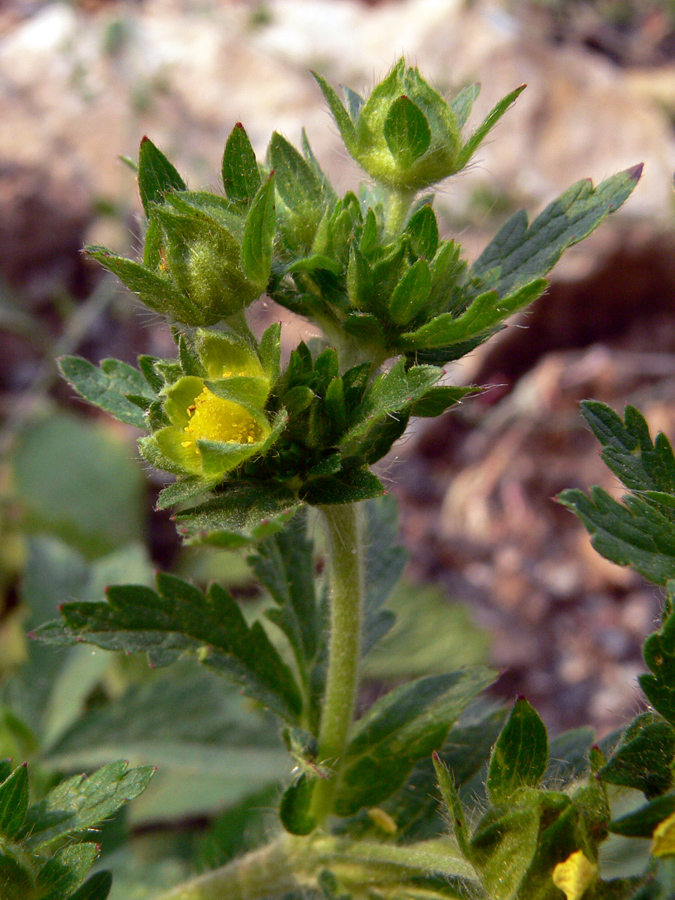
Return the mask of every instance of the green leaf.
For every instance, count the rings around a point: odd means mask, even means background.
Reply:
[[[413,163],[426,152],[430,145],[431,139],[431,131],[426,117],[420,108],[404,94],[392,103],[384,121],[383,132],[388,147],[392,155],[403,168],[407,167]]]
[[[108,603],[69,603],[62,606],[63,623],[52,623],[37,629],[36,638],[55,643],[89,642],[103,648],[128,652],[147,652],[151,664],[158,666],[167,665],[183,654],[193,654],[204,665],[228,676],[241,685],[246,694],[260,701],[294,725],[301,708],[301,698],[292,673],[270,641],[259,621],[249,628],[238,606],[229,593],[214,583],[206,594],[174,576],[160,573],[157,577],[157,592],[143,586],[125,585],[108,588]]]
[[[192,544],[206,543],[223,548],[233,548],[246,546],[268,538],[283,528],[299,509],[301,505],[290,491],[282,487],[276,488],[270,485],[242,484],[225,485],[218,496],[200,505],[176,514],[179,532]]]
[[[310,810],[315,780],[311,778],[304,772],[296,781],[287,788],[282,797],[279,812],[282,823],[287,831],[295,835],[306,835],[311,833],[317,825],[316,819]]]
[[[399,360],[391,370],[377,377],[359,408],[357,421],[344,436],[341,442],[341,448],[344,455],[356,455],[367,452],[376,432],[383,423],[389,420],[392,414],[397,413],[424,396],[428,390],[442,376],[442,370],[431,366],[414,366],[406,372],[404,360]]]
[[[671,766],[675,753],[675,729],[659,715],[647,712],[636,717],[624,733],[618,745],[606,765],[599,770],[598,777],[607,783],[631,787],[642,791],[648,799],[658,796],[671,788],[673,781]]]
[[[540,824],[540,805],[538,797],[532,796],[529,800],[511,808],[505,813],[500,810],[491,810],[479,824],[471,840],[471,857],[491,900],[515,900],[519,889],[535,856]]]
[[[147,793],[133,805],[133,820],[136,825],[159,818],[202,815],[227,804],[240,801],[243,796],[285,776],[288,771],[288,757],[268,717],[255,713],[235,688],[227,689],[221,678],[207,670],[194,672],[191,666],[188,673],[175,668],[146,684],[132,686],[121,696],[102,706],[95,706],[85,712],[45,753],[45,765],[58,769],[88,768],[122,757],[137,765],[152,763],[160,768]],[[213,785],[218,784],[217,794],[213,795]],[[175,787],[182,784],[179,796]]]
[[[88,402],[108,412],[118,420],[139,428],[146,428],[144,411],[128,399],[128,394],[144,397],[151,401],[156,398],[156,394],[139,371],[121,361],[113,359],[102,359],[100,369],[81,357],[65,356],[58,360],[60,372],[73,388]]]
[[[406,333],[402,336],[406,349],[422,349],[447,346],[468,341],[481,334],[489,332],[510,316],[534,302],[544,291],[548,284],[545,279],[541,278],[519,287],[507,296],[501,296],[494,290],[490,290],[475,297],[468,308],[459,317],[452,313],[442,313],[415,331]]]
[[[312,167],[292,145],[275,131],[270,142],[268,153],[269,162],[274,174],[276,192],[281,202],[278,211],[278,216],[282,224],[287,223],[284,233],[289,245],[295,248],[311,247],[325,206],[326,195],[322,180],[316,173]]]
[[[150,218],[150,204],[162,202],[168,190],[186,190],[186,185],[174,166],[152,142],[149,138],[145,137],[141,140],[139,155],[138,180],[140,196],[146,217]]]
[[[25,514],[25,524],[30,532],[45,532],[59,537],[90,558],[102,555],[142,537],[142,473],[127,443],[108,427],[88,423],[71,415],[59,414],[33,423],[24,430],[15,448],[14,457],[15,486]]]
[[[229,199],[243,202],[247,204],[251,203],[261,185],[261,179],[256,160],[255,154],[247,134],[242,124],[237,122],[227,140],[222,161],[222,177],[224,189]]]
[[[81,843],[61,848],[48,860],[38,873],[37,882],[39,896],[45,900],[61,900],[80,885],[83,879],[96,860],[100,851],[96,843]]]
[[[394,322],[399,325],[405,325],[412,321],[426,306],[431,289],[431,274],[428,262],[424,259],[419,259],[408,270],[392,292],[390,303],[390,313]]]
[[[67,900],[107,900],[112,886],[112,876],[110,872],[102,871],[94,874],[73,894]]]
[[[445,803],[458,845],[466,857],[470,858],[469,832],[465,815],[455,784],[453,776],[447,768],[435,750],[432,757],[434,767],[443,799]]]
[[[442,745],[450,727],[472,698],[493,680],[493,674],[484,669],[476,669],[420,679],[395,689],[376,702],[364,717],[357,722],[346,752],[334,810],[339,815],[351,815],[363,806],[377,806],[399,788],[417,760],[427,756]]]
[[[407,561],[407,554],[404,548],[397,545],[398,518],[396,500],[388,495],[367,501],[365,508],[364,540],[365,544],[364,569],[364,619],[362,643],[362,654],[366,655],[394,623],[395,616],[391,611],[382,609],[400,578]]]
[[[183,503],[189,500],[193,500],[212,490],[220,481],[220,477],[217,481],[209,482],[198,476],[187,476],[163,488],[158,497],[155,509],[160,510],[165,509],[179,503]]]
[[[548,742],[546,728],[536,712],[522,696],[517,700],[493,750],[489,768],[487,785],[491,801],[496,805],[508,801],[521,788],[538,786],[546,769],[548,761]]]
[[[629,837],[651,838],[656,827],[675,812],[675,792],[669,792],[654,799],[640,808],[611,821],[608,829],[613,833]]]
[[[662,585],[675,577],[675,536],[673,532],[672,511],[664,508],[658,504],[639,495],[628,495],[621,504],[599,487],[593,487],[587,496],[581,491],[574,489],[563,491],[557,499],[576,514],[590,533],[593,546],[602,556],[620,565],[629,566],[650,581]]]
[[[274,200],[274,178],[272,174],[259,189],[252,202],[246,221],[242,243],[241,258],[242,269],[247,278],[264,289],[269,278],[272,259],[276,222]]]
[[[13,773],[0,784],[0,834],[5,838],[13,839],[23,824],[27,813],[29,798],[29,791],[28,772],[25,764],[15,769]]]
[[[381,496],[384,491],[381,481],[366,467],[356,466],[342,469],[337,475],[329,475],[316,478],[310,481],[301,489],[300,494],[303,500],[311,505],[332,505],[346,503],[355,503]]]
[[[590,180],[583,180],[572,186],[553,202],[528,226],[527,215],[522,211],[515,214],[500,230],[470,270],[470,277],[485,278],[491,271],[496,277],[496,283],[492,277],[489,286],[503,296],[545,275],[569,246],[580,241],[593,231],[607,215],[619,208],[632,193],[642,172],[642,166],[637,166],[610,177],[595,188]]]
[[[411,415],[421,417],[437,417],[451,407],[458,404],[465,396],[479,393],[484,389],[474,386],[445,385],[431,387],[421,398],[412,405]]]
[[[410,238],[411,248],[417,257],[428,260],[433,260],[439,245],[439,231],[436,216],[430,203],[426,203],[411,216],[405,229]]]
[[[526,85],[522,85],[511,92],[505,97],[499,101],[461,149],[457,163],[457,170],[463,169],[468,163],[488,134],[493,128],[526,87]],[[476,94],[473,84],[465,94],[460,105],[461,113],[464,114],[465,105],[472,104]]]
[[[88,776],[77,775],[67,779],[54,788],[40,801],[29,809],[23,830],[26,845],[33,849],[42,848],[72,832],[86,832],[113,814],[126,802],[138,796],[147,786],[155,770],[149,766],[130,770],[124,760],[104,766]]]
[[[248,562],[260,582],[269,592],[278,607],[267,610],[266,614],[286,635],[293,649],[296,660],[305,684],[308,682],[311,665],[316,657],[321,635],[319,631],[320,622],[314,583],[313,543],[307,539],[307,519],[305,511],[300,511],[288,524],[284,530],[259,545],[256,555],[249,558]]]

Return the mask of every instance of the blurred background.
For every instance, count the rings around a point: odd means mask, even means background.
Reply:
[[[435,422],[423,421],[381,469],[402,505],[402,536],[410,553],[409,586],[396,599],[403,621],[367,673],[373,685],[486,659],[504,671],[496,694],[524,693],[555,732],[589,722],[602,734],[624,723],[636,710],[641,641],[657,620],[661,598],[635,575],[598,557],[579,523],[552,499],[561,489],[599,483],[612,493],[619,491],[581,420],[577,401],[592,396],[620,409],[629,401],[641,407],[652,428],[675,438],[675,254],[672,175],[675,165],[675,4],[666,0],[258,0],[56,0],[4,0],[0,5],[0,666],[4,706],[0,721],[0,755],[40,753],[55,766],[86,765],[94,727],[100,763],[119,750],[133,761],[154,761],[147,733],[120,737],[124,712],[114,716],[115,700],[135,689],[138,718],[148,715],[147,679],[132,660],[110,666],[105,654],[51,658],[52,650],[30,650],[25,631],[72,596],[97,598],[106,582],[151,579],[153,565],[171,569],[199,582],[218,576],[255,603],[242,560],[232,555],[181,550],[168,515],[151,511],[161,478],[137,461],[134,430],[112,422],[77,401],[57,375],[52,358],[65,352],[135,362],[137,354],[173,355],[169,329],[80,253],[84,243],[100,243],[131,256],[140,248],[140,209],[133,172],[119,157],[134,157],[145,133],[169,156],[193,188],[216,188],[222,150],[233,124],[242,121],[261,157],[274,128],[297,144],[304,124],[316,155],[342,192],[359,180],[308,70],[314,67],[330,81],[366,91],[403,54],[445,93],[477,80],[483,86],[472,117],[474,125],[504,93],[525,82],[529,87],[495,130],[469,170],[445,184],[436,204],[447,233],[459,238],[473,258],[507,217],[522,206],[534,215],[572,183],[588,176],[597,181],[644,160],[645,174],[627,205],[557,266],[548,294],[455,372],[457,380],[492,385],[489,391]],[[141,825],[161,816],[206,814],[215,790],[207,778],[197,799],[151,788],[133,814]],[[245,785],[257,791],[280,765],[276,743],[260,763],[264,770]],[[269,307],[262,314],[283,319],[288,346],[307,334],[303,323]],[[92,709],[109,718],[69,737],[78,716]],[[218,773],[221,763],[185,755],[186,723],[180,763]]]

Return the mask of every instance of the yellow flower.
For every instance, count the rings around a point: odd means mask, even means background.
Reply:
[[[565,861],[557,864],[553,871],[552,878],[555,885],[565,893],[567,900],[579,900],[591,884],[597,879],[598,867],[588,859],[582,851],[578,850],[570,855]]]
[[[650,850],[652,855],[658,857],[671,855],[675,854],[675,813],[673,813],[656,827],[653,833],[653,840]]]

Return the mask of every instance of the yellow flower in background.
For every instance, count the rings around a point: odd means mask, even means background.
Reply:
[[[572,854],[563,862],[557,864],[553,871],[552,878],[554,883],[566,896],[567,900],[580,900],[587,889],[596,879],[598,874],[598,867],[588,859],[582,851],[578,850]]]
[[[650,851],[653,856],[659,857],[671,855],[675,855],[675,813],[673,813],[656,827],[653,833],[653,839]]]

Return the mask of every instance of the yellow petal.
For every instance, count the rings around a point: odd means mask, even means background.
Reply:
[[[555,885],[565,893],[567,900],[580,900],[585,891],[597,879],[598,867],[585,856],[583,851],[579,850],[570,855],[565,861],[558,864],[554,868],[552,878]]]
[[[675,813],[673,813],[656,827],[653,833],[653,840],[651,848],[651,854],[658,857],[675,854]]]

